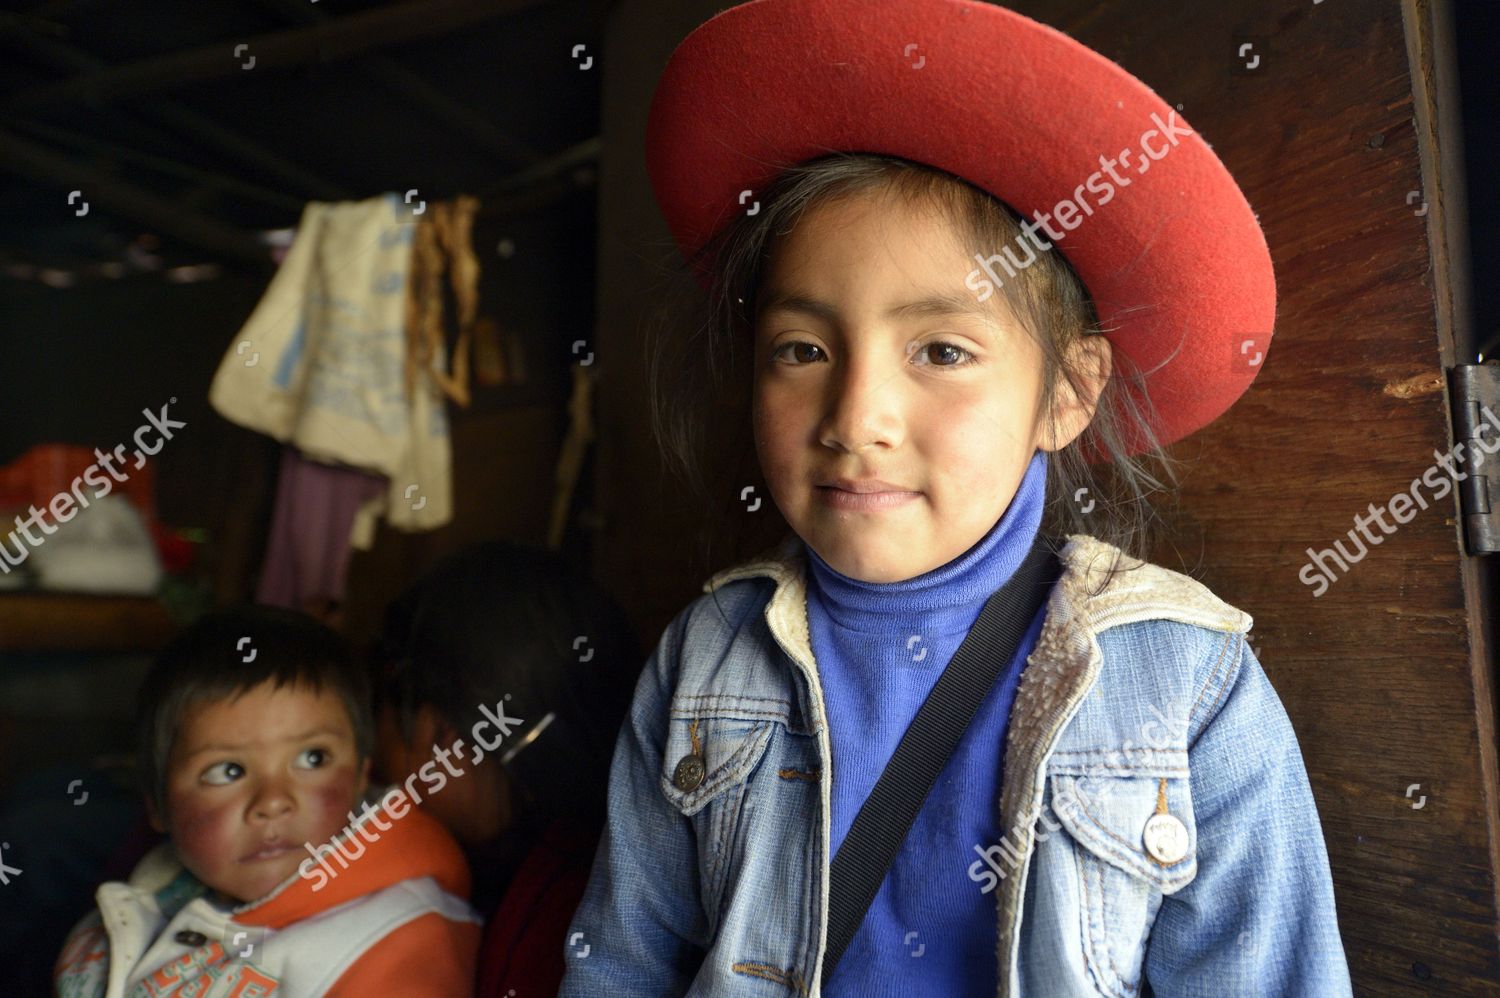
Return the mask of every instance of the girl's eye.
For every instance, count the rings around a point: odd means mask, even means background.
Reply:
[[[970,351],[951,343],[939,341],[920,346],[915,353],[920,356],[927,356],[929,361],[918,366],[934,366],[951,367],[964,366],[974,362],[974,356]],[[936,357],[945,358],[939,361]]]
[[[918,355],[927,357],[927,361],[918,361],[919,366],[959,367],[975,362],[975,357],[970,351],[949,342],[933,342],[920,347],[915,351]],[[792,341],[781,345],[772,352],[772,360],[778,359],[790,348],[797,359],[787,362],[794,366],[826,360],[826,354],[819,346],[801,341]]]
[[[776,348],[770,356],[773,361],[779,358],[788,347],[794,348],[803,348],[799,361],[793,362],[793,366],[799,366],[803,363],[812,363],[825,356],[821,348],[813,344],[800,341],[790,341]]]
[[[213,785],[226,785],[243,776],[245,771],[242,766],[234,762],[221,762],[210,767],[204,771],[200,778],[203,782]]]
[[[329,754],[326,750],[319,748],[306,749],[297,757],[296,764],[299,768],[317,769],[326,764]]]

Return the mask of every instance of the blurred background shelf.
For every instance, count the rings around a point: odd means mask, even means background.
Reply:
[[[94,652],[155,651],[174,633],[176,627],[165,605],[156,598],[36,592],[0,593],[0,653],[21,652],[89,651]]]

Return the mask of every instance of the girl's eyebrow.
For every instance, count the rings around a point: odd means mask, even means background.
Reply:
[[[991,317],[989,313],[972,295],[957,293],[934,293],[920,299],[894,306],[887,310],[885,317],[890,319],[960,315],[971,315],[983,318]],[[761,309],[762,313],[778,310],[801,312],[827,320],[837,319],[838,309],[830,303],[804,295],[778,290],[770,295]]]

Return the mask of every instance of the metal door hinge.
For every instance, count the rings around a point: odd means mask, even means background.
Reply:
[[[1467,553],[1471,555],[1500,553],[1500,460],[1487,466],[1484,460],[1494,449],[1484,445],[1484,436],[1487,431],[1500,448],[1500,364],[1461,365],[1451,369],[1451,379],[1455,449],[1462,445],[1466,454],[1465,463],[1483,469],[1483,473],[1469,472],[1466,478],[1457,483]]]

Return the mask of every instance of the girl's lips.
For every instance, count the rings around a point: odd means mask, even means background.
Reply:
[[[829,486],[817,486],[816,490],[822,500],[830,506],[836,509],[858,511],[880,511],[901,506],[918,498],[922,493],[910,491],[895,491],[856,493]]]
[[[266,846],[259,850],[242,858],[241,862],[254,862],[272,859],[292,850],[292,846],[287,843],[278,843],[274,845]]]

